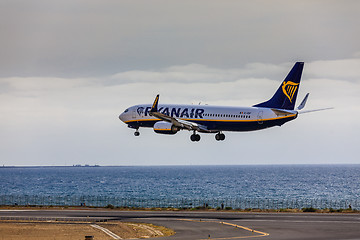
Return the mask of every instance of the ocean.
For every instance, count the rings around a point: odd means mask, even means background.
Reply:
[[[360,196],[360,165],[253,165],[245,166],[155,166],[113,167],[30,167],[0,168],[0,195],[57,196],[103,196],[123,198],[152,199],[231,199],[246,198],[269,199],[299,199],[358,200]]]

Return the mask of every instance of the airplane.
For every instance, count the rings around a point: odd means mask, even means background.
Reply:
[[[226,138],[223,132],[228,131],[240,132],[245,131],[254,131],[282,125],[297,118],[299,111],[305,107],[309,94],[308,92],[298,107],[294,110],[304,64],[304,62],[296,62],[273,96],[267,101],[248,107],[215,106],[205,105],[189,105],[159,104],[159,95],[157,95],[152,105],[148,104],[137,105],[127,108],[124,112],[120,114],[119,119],[129,126],[129,128],[135,129],[134,136],[140,136],[139,127],[145,127],[152,128],[156,133],[163,134],[175,134],[181,130],[188,130],[194,132],[190,137],[191,141],[196,142],[200,141],[200,135],[197,133],[215,133],[215,140],[222,141]],[[324,110],[326,109],[318,109],[305,112]]]

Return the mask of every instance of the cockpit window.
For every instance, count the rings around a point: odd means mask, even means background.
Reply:
[[[129,111],[129,109],[127,109],[123,112],[125,113]]]

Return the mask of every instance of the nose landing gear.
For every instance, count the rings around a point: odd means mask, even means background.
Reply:
[[[225,139],[225,135],[222,133],[220,132],[215,135],[215,139],[218,141],[223,141]]]
[[[134,133],[135,136],[139,136],[140,134],[140,133],[137,128],[136,131]]]

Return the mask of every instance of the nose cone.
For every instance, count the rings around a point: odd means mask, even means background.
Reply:
[[[124,122],[125,122],[125,113],[121,113],[119,116],[119,119]]]

